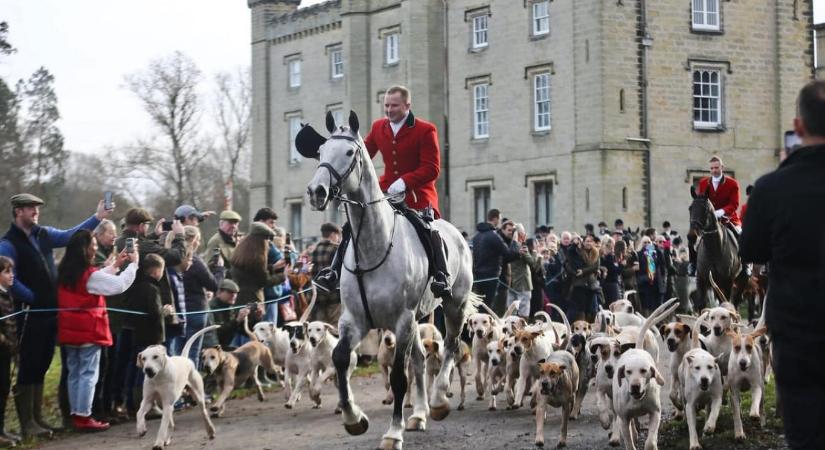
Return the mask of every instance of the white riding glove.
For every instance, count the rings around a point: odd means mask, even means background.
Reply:
[[[725,213],[724,209],[718,209],[714,211],[714,213],[717,219],[722,217],[726,214]]]
[[[406,191],[406,185],[403,179],[399,178],[388,187],[388,193],[392,195],[402,193]]]

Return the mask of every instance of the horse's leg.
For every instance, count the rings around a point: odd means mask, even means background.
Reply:
[[[442,305],[444,313],[446,329],[446,336],[444,341],[445,349],[442,365],[434,383],[433,390],[430,397],[430,415],[435,420],[442,420],[449,414],[450,408],[449,401],[446,394],[449,389],[449,378],[455,362],[455,356],[459,348],[459,342],[461,329],[464,322],[464,315],[463,304],[469,299],[465,298],[460,302],[453,299],[445,299]]]
[[[341,409],[345,429],[352,435],[359,435],[365,433],[369,426],[369,419],[354,402],[348,375],[351,362],[351,351],[360,342],[363,332],[350,322],[342,320],[339,323],[340,336],[339,340],[333,351],[332,359],[335,366],[339,393],[339,405]]]
[[[430,386],[429,382],[424,382],[425,361],[423,348],[421,343],[420,334],[416,331],[411,332],[411,364],[416,384],[418,387],[415,391],[415,402],[413,414],[407,421],[406,430],[411,431],[424,431],[426,428],[426,419],[429,413],[429,407],[427,401],[427,390]],[[406,396],[411,396],[411,390]],[[428,373],[427,378],[432,378]]]
[[[412,312],[404,312],[399,319],[396,331],[396,351],[390,380],[394,398],[393,411],[390,427],[383,437],[379,448],[383,450],[393,450],[402,448],[404,427],[403,416],[403,402],[407,389],[407,374],[405,369],[407,365],[407,360],[410,354],[410,345],[414,339],[413,335],[418,333]],[[418,378],[419,374],[424,375],[420,365],[413,364],[418,384],[417,392],[421,393],[426,392],[426,388],[423,384],[423,379]],[[416,398],[416,407],[418,402]]]

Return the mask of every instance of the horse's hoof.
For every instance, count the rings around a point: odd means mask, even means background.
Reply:
[[[557,448],[563,448],[567,446],[566,441],[559,441],[557,444]]]
[[[465,408],[464,404],[460,404],[459,406],[458,404],[457,410],[459,411],[463,411]]]
[[[423,419],[416,417],[410,417],[407,422],[405,430],[413,432],[416,431],[426,431],[426,423]]]
[[[574,421],[578,420],[577,419],[577,416],[575,416],[571,415],[570,417],[569,415],[569,420]]]
[[[494,406],[491,406],[487,409],[490,411],[495,411],[498,409]]]
[[[340,407],[336,407],[334,411],[334,415],[335,414],[337,415],[342,414],[342,409]]]
[[[286,409],[292,409],[293,405],[289,404],[291,403],[287,403],[284,405]]]
[[[393,400],[389,399],[384,399],[383,401],[382,399],[382,404],[387,405],[389,405],[393,403]]]
[[[431,406],[430,417],[434,420],[439,421],[443,420],[448,416],[450,411],[450,407],[448,403],[444,404],[446,405],[440,406]]]
[[[377,448],[380,450],[402,450],[402,442],[398,440],[387,438],[383,438],[379,447]]]
[[[484,399],[484,397],[480,395],[476,397],[476,401],[483,401]]]
[[[536,447],[543,448],[544,446],[544,442],[542,441],[536,441],[535,444]]]
[[[369,421],[366,416],[362,416],[358,422],[354,424],[344,424],[346,431],[351,435],[359,435],[363,434],[368,430],[369,426]]]

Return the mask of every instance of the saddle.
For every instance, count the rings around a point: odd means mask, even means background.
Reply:
[[[409,208],[405,201],[399,202],[389,202],[396,212],[400,214],[408,220],[415,230],[424,249],[428,260],[428,273],[430,277],[435,276],[438,269],[437,264],[434,245],[442,245],[440,238],[436,244],[433,238],[434,231],[431,226],[431,222],[435,219],[432,206],[420,211]],[[444,251],[446,255],[446,249]]]

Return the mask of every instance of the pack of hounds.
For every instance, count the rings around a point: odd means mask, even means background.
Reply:
[[[741,409],[741,392],[752,391],[752,401],[749,416],[765,424],[763,393],[770,359],[770,345],[764,324],[764,313],[756,324],[744,325],[732,305],[726,302],[695,317],[674,314],[679,302],[672,298],[644,318],[627,299],[632,290],[624,298],[597,313],[595,322],[575,321],[571,325],[563,311],[552,304],[564,323],[553,322],[548,314],[540,311],[534,324],[511,314],[518,306],[516,302],[500,317],[488,307],[467,317],[466,326],[473,345],[462,344],[455,370],[460,378],[458,410],[464,410],[467,379],[473,375],[478,402],[487,399],[491,411],[499,410],[499,397],[503,392],[504,410],[523,408],[526,395],[536,418],[535,446],[544,447],[544,423],[550,407],[560,409],[561,421],[557,447],[566,447],[568,421],[578,419],[587,390],[595,393],[600,425],[607,431],[608,445],[635,449],[641,425],[639,418],[647,417],[645,450],[656,449],[662,409],[660,390],[666,383],[660,363],[669,366],[670,399],[676,411],[675,419],[687,421],[691,450],[701,449],[697,428],[697,411],[707,410],[703,435],[714,434],[724,395],[729,391],[736,440],[745,440]],[[306,387],[313,408],[320,408],[322,384],[336,375],[331,356],[337,342],[337,329],[327,323],[307,320],[307,312],[299,320],[277,327],[271,322],[258,322],[251,331],[245,323],[250,342],[229,353],[217,347],[202,350],[204,368],[217,379],[219,396],[211,405],[212,416],[222,416],[232,390],[251,380],[256,384],[259,401],[264,401],[258,368],[277,374],[286,398],[285,408],[294,408]],[[186,388],[200,406],[209,439],[216,434],[204,401],[203,379],[188,357],[167,357],[165,348],[153,345],[138,355],[138,364],[145,373],[144,396],[138,416],[137,431],[142,436],[146,433],[145,414],[156,404],[164,412],[153,449],[160,449],[171,442],[173,405]],[[425,356],[425,390],[429,388],[440,368],[444,351],[443,336],[431,321],[418,325]],[[391,330],[378,330],[380,341],[377,358],[386,389],[385,405],[394,402],[389,380],[395,352],[395,336]],[[409,387],[405,406],[411,407],[413,376],[408,372]],[[183,354],[187,354],[194,339],[216,326],[203,329],[186,343]],[[350,370],[356,366],[357,355],[352,352]]]

